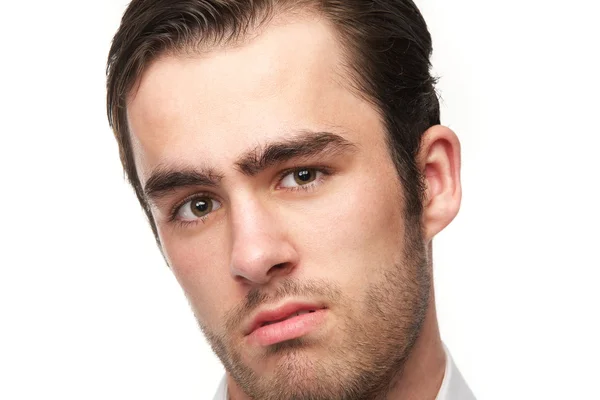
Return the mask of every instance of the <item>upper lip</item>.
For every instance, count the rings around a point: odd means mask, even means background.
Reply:
[[[302,311],[318,310],[325,308],[323,305],[317,303],[301,302],[288,302],[276,307],[266,307],[259,311],[246,327],[245,335],[249,335],[255,330],[267,322],[282,320],[297,312]]]

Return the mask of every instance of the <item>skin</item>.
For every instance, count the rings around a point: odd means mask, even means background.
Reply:
[[[202,330],[226,368],[230,399],[434,399],[443,379],[445,357],[438,330],[431,279],[431,240],[454,218],[460,206],[460,146],[455,134],[443,125],[430,128],[424,135],[418,161],[427,186],[420,226],[409,225],[404,217],[402,190],[386,144],[384,127],[376,110],[352,91],[347,73],[339,67],[344,56],[331,28],[323,19],[305,17],[279,24],[272,23],[242,45],[211,49],[194,56],[163,55],[148,67],[128,101],[128,116],[137,169],[142,185],[148,185],[159,172],[209,169],[221,178],[217,186],[194,184],[164,190],[150,199],[163,253],[189,300]],[[328,307],[324,324],[303,338],[265,348],[249,341],[242,332],[249,319],[265,307],[271,309],[290,300],[317,302]],[[344,148],[277,162],[251,175],[240,170],[239,161],[258,154],[269,144],[314,136],[318,132],[331,132],[350,144]],[[327,168],[328,174],[317,175],[309,190],[299,190],[293,173],[281,176],[288,168]],[[173,220],[171,211],[195,195],[212,204],[214,209],[203,221],[196,218],[187,202]]]

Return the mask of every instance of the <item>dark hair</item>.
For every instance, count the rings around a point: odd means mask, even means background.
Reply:
[[[406,215],[416,222],[421,217],[422,208],[423,181],[415,161],[422,135],[429,127],[440,123],[439,105],[435,90],[435,80],[430,74],[431,38],[424,19],[412,0],[133,0],[123,15],[120,26],[113,40],[107,63],[107,107],[109,122],[118,142],[121,160],[126,174],[149,220],[158,241],[157,229],[135,168],[126,114],[126,98],[147,66],[160,55],[199,51],[203,48],[240,42],[253,29],[259,28],[276,15],[293,11],[308,11],[324,16],[332,23],[346,55],[346,66],[357,93],[374,105],[380,114],[388,134],[388,145],[404,190]]]

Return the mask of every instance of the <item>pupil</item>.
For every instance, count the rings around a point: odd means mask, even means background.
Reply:
[[[302,170],[297,173],[299,179],[305,182],[310,180],[311,178],[311,172],[308,170]]]
[[[205,212],[209,209],[208,202],[207,202],[203,200],[199,200],[194,203],[194,207],[197,211],[201,212]]]

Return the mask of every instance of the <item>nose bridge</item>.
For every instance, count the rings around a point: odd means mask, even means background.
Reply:
[[[254,195],[244,194],[232,199],[230,215],[231,237],[231,247],[230,272],[234,278],[241,277],[253,283],[263,284],[267,282],[272,275],[271,271],[272,267],[289,266],[295,264],[293,248],[285,237],[284,230],[275,211],[269,208],[267,202]]]

